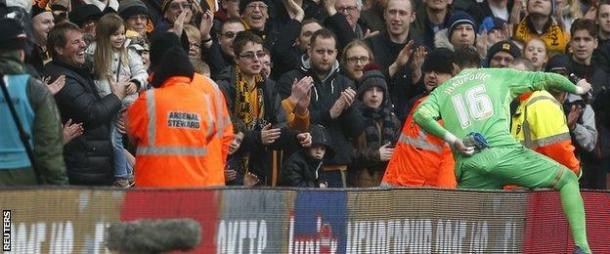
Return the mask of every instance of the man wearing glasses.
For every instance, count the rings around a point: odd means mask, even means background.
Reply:
[[[242,122],[246,128],[241,146],[233,155],[241,157],[240,161],[249,174],[254,175],[259,184],[270,184],[272,179],[270,174],[273,162],[272,155],[272,150],[278,150],[286,148],[297,140],[303,141],[303,134],[296,135],[296,132],[286,129],[288,114],[280,106],[280,101],[274,88],[276,83],[264,77],[261,72],[263,68],[263,59],[267,54],[263,48],[263,40],[252,32],[246,31],[237,34],[233,43],[235,64],[228,67],[222,72],[216,80],[224,94],[228,109],[234,121]]]
[[[281,30],[280,25],[285,25],[278,22],[272,22],[270,19],[270,14],[273,13],[273,8],[279,6],[273,6],[270,0],[242,0],[239,5],[241,18],[246,26],[246,30],[250,31],[263,39],[265,48],[272,49],[279,39]]]
[[[335,4],[335,8],[337,12],[343,15],[346,19],[353,33],[355,39],[363,39],[377,34],[370,30],[365,22],[361,21],[360,18],[362,7],[362,0],[336,0]]]
[[[235,64],[234,59],[233,42],[237,33],[246,30],[240,19],[236,18],[232,18],[227,20],[223,23],[219,34],[218,35],[218,41],[214,40],[210,43],[202,43],[202,58],[210,65],[210,69],[213,79],[224,69],[229,66]],[[202,37],[205,42],[206,39],[206,35],[202,34]]]
[[[313,85],[308,90],[311,97],[308,109],[310,115],[311,123],[324,125],[332,138],[331,147],[335,152],[334,156],[324,161],[321,174],[328,182],[328,187],[347,187],[347,167],[352,161],[350,138],[356,138],[363,131],[364,120],[359,109],[352,104],[356,98],[356,91],[351,80],[339,72],[339,64],[337,60],[337,40],[334,34],[325,28],[317,31],[312,35],[310,46],[307,51],[307,59],[301,62],[301,66],[281,76],[279,81],[278,90],[282,99],[293,97],[294,91],[300,86],[293,81],[309,77],[312,77]]]
[[[118,12],[121,17],[125,21],[126,29],[131,30],[137,32],[140,36],[145,37],[147,32],[148,16],[148,9],[144,3],[140,0],[124,0],[120,2]]]

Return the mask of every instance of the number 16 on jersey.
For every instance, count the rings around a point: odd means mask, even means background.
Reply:
[[[471,125],[473,121],[477,121],[489,118],[494,114],[493,109],[493,105],[490,98],[486,93],[486,89],[484,85],[478,85],[468,89],[464,94],[459,94],[453,95],[451,99],[453,106],[457,113],[457,116],[461,126],[463,129]]]

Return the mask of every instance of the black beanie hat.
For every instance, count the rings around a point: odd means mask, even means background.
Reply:
[[[71,22],[79,26],[80,28],[86,22],[92,20],[99,20],[103,14],[101,10],[96,6],[92,4],[84,4],[86,5],[81,5],[73,9],[68,15]]]
[[[151,82],[150,81],[151,86],[157,88],[170,77],[178,76],[182,76],[192,78],[195,72],[194,68],[186,51],[182,47],[178,46],[173,46],[163,52],[161,59],[161,63],[153,70],[153,74]]]
[[[150,67],[152,71],[161,63],[161,59],[166,50],[172,47],[181,45],[180,40],[176,34],[169,32],[162,32],[160,33],[155,33],[151,39],[150,48],[149,55],[150,53]]]
[[[360,84],[358,88],[357,98],[361,100],[364,93],[365,92],[373,87],[380,87],[384,91],[384,95],[387,94],[388,88],[386,78],[379,70],[373,69],[375,70],[371,70],[365,71],[360,81]],[[386,99],[384,96],[384,100]]]
[[[122,1],[121,1],[118,8],[118,12],[121,17],[125,20],[135,15],[141,14],[148,15],[149,15],[148,9],[146,5],[140,0],[124,0]]]
[[[486,62],[488,66],[490,62],[490,61],[494,56],[496,54],[501,51],[507,52],[515,58],[520,57],[521,55],[521,51],[516,44],[515,44],[511,41],[507,40],[503,40],[503,41],[498,42],[490,47],[487,53],[487,57]]]
[[[453,12],[448,21],[449,26],[448,31],[448,37],[451,38],[451,36],[456,27],[461,24],[470,24],[475,32],[475,36],[476,34],[476,27],[474,18],[469,14],[463,11],[457,11]]]
[[[25,30],[21,23],[17,20],[9,18],[0,18],[0,31],[2,31],[2,36],[0,36],[0,50],[14,50],[25,49],[26,45],[27,37]]]
[[[154,74],[151,83],[152,87],[157,87],[163,83],[168,78],[174,76],[185,76],[192,77],[194,73],[194,68],[186,52],[182,47],[179,38],[173,33],[166,32],[155,34],[151,40],[150,53],[150,69]]]
[[[446,48],[437,48],[428,53],[422,66],[422,70],[425,74],[425,72],[432,72],[452,74],[454,59],[454,52]]]
[[[154,66],[159,65],[163,52],[173,46],[181,46],[187,53],[190,46],[189,45],[188,39],[184,30],[180,39],[175,33],[169,32],[159,32],[153,33],[150,45],[150,61],[151,71]],[[154,49],[152,45],[152,41],[157,41],[157,49]]]

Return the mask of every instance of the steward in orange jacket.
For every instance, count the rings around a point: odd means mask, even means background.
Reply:
[[[191,84],[203,90],[206,103],[211,106],[210,111],[214,120],[209,128],[211,128],[216,135],[212,137],[208,148],[210,158],[215,158],[215,164],[221,165],[224,170],[227,161],[229,148],[234,136],[233,127],[223,94],[218,85],[214,81],[207,77],[197,73],[195,73],[193,78]]]
[[[457,184],[455,174],[455,162],[450,147],[443,140],[425,132],[413,119],[413,115],[417,108],[427,97],[432,90],[453,76],[454,53],[447,49],[441,48],[431,51],[427,56],[422,67],[424,74],[424,84],[427,91],[426,95],[416,100],[410,111],[402,130],[393,154],[386,169],[382,184],[394,186],[429,186],[449,188],[456,188]]]
[[[413,114],[418,105],[428,97],[424,96],[416,101],[405,122],[393,154],[386,169],[382,182],[386,183],[393,186],[430,186],[450,188],[455,188],[457,184],[454,171],[455,162],[450,148],[443,140],[425,132],[422,128],[413,121]]]
[[[151,47],[151,65],[154,71],[150,84],[156,88],[144,91],[128,111],[128,132],[137,145],[136,157],[135,180],[136,187],[197,187],[219,185],[224,185],[224,168],[219,155],[222,155],[221,142],[214,140],[218,134],[215,129],[217,122],[213,104],[209,94],[203,92],[204,84],[192,85],[193,82],[203,81],[202,77],[194,77],[194,69],[189,61],[188,56],[182,48],[170,45],[179,45],[177,36],[171,33],[164,33],[154,38]]]

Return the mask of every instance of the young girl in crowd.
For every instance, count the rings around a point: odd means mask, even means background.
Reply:
[[[127,49],[127,45],[125,33],[125,27],[122,18],[116,14],[112,13],[103,16],[99,21],[96,28],[96,39],[87,50],[87,54],[93,62],[94,73],[96,78],[95,83],[101,97],[111,93],[110,86],[110,82],[123,83],[127,88],[127,92],[129,95],[122,100],[123,108],[117,116],[117,119],[122,113],[137,97],[137,91],[146,87],[148,75],[140,57],[133,49]],[[127,156],[131,156],[123,147],[123,142],[122,135],[125,127],[120,119],[115,125],[114,121],[111,125],[111,139],[113,143],[114,163],[115,186],[122,187],[129,187],[132,174],[131,170],[134,166],[127,163]]]
[[[537,38],[533,38],[526,43],[523,52],[524,57],[532,62],[534,68],[533,71],[543,71],[545,65],[548,60],[547,49],[545,44],[542,40]]]

